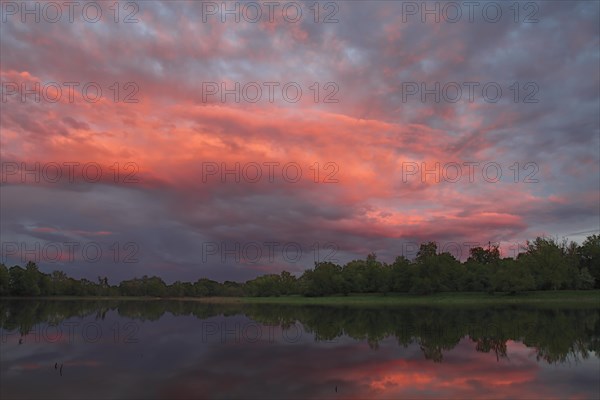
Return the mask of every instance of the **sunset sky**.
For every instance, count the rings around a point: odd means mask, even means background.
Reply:
[[[580,241],[600,227],[600,61],[599,2],[539,1],[536,8],[510,9],[511,2],[493,2],[503,14],[493,23],[494,9],[482,0],[469,21],[469,9],[463,7],[461,19],[451,24],[457,10],[440,10],[441,19],[401,2],[318,2],[318,17],[312,1],[274,10],[271,22],[264,2],[240,3],[237,15],[234,2],[143,1],[136,8],[120,1],[118,23],[110,2],[99,2],[103,17],[93,23],[95,12],[82,1],[70,21],[67,7],[57,11],[40,5],[40,21],[22,11],[20,2],[2,2],[0,73],[2,84],[0,157],[2,162],[1,209],[2,262],[12,266],[35,258],[43,272],[60,269],[75,277],[108,276],[111,282],[142,275],[159,275],[168,282],[205,278],[242,281],[265,273],[286,270],[299,274],[319,259],[344,263],[374,251],[382,261],[391,262],[400,254],[412,258],[420,241],[432,240],[464,261],[472,244],[500,243],[503,256],[515,256],[517,244],[541,235]],[[439,162],[439,183],[434,173],[422,174],[422,169],[435,170]],[[252,22],[258,7],[262,7],[262,21]],[[435,83],[441,88],[436,102]],[[222,84],[231,94],[222,96]],[[94,262],[96,249],[103,254]],[[95,101],[97,87],[103,94]]]

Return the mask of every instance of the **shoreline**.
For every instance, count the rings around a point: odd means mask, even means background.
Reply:
[[[353,306],[359,305],[376,306],[430,305],[441,306],[508,305],[554,305],[561,304],[571,306],[575,305],[594,306],[600,308],[600,290],[576,291],[562,290],[560,291],[539,291],[516,294],[499,293],[491,294],[479,292],[450,292],[419,296],[400,293],[392,293],[387,295],[377,294],[362,294],[316,297],[306,297],[299,295],[293,295],[274,297],[142,297],[120,296],[80,296],[0,297],[0,301],[5,300],[38,300],[71,301],[184,301],[214,304],[257,304],[290,305],[320,305]]]

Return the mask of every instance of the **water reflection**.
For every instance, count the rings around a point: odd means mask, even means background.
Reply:
[[[7,398],[308,398],[444,398],[455,397],[534,398],[547,397],[570,398],[599,398],[600,310],[596,308],[569,309],[520,307],[474,308],[385,308],[258,305],[225,305],[170,301],[1,301],[0,305],[2,397]],[[63,377],[54,367],[63,364]]]

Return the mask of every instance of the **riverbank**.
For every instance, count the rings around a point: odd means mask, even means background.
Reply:
[[[226,297],[186,298],[185,300],[197,301],[209,303],[274,304],[299,305],[333,305],[337,306],[354,305],[377,306],[402,306],[406,305],[439,306],[467,306],[490,305],[542,305],[546,304],[554,306],[559,305],[600,307],[600,289],[590,291],[544,291],[530,292],[513,295],[502,293],[493,294],[472,292],[446,293],[439,293],[423,296],[418,296],[405,294],[371,295],[328,296],[322,297],[287,296],[273,297]]]
[[[376,294],[370,295],[360,294],[344,296],[306,297],[297,295],[274,297],[191,297],[177,298],[133,297],[121,296],[103,297],[59,296],[53,297],[2,297],[1,299],[13,300],[24,299],[41,300],[116,301],[158,301],[162,300],[185,301],[220,304],[274,304],[297,305],[321,305],[344,306],[348,305],[379,306],[467,306],[490,305],[528,305],[577,306],[600,307],[600,290],[578,291],[570,291],[540,291],[515,294],[498,293],[492,294],[475,292],[439,293],[422,296],[395,293],[386,295]]]

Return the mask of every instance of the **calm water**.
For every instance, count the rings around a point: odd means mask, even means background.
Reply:
[[[191,302],[155,301],[0,301],[1,367],[0,394],[2,398],[190,398],[474,398],[600,398],[600,310],[519,307],[471,308],[392,308],[313,307],[258,305],[210,305]]]

